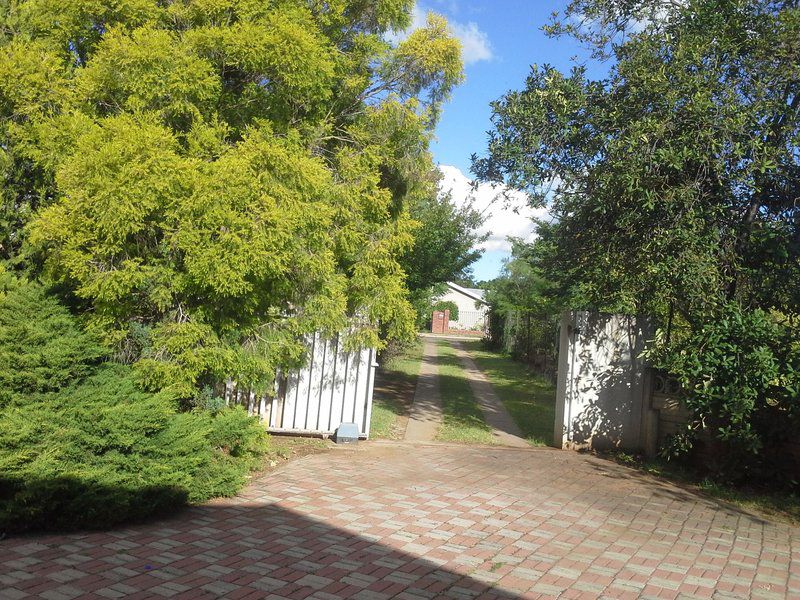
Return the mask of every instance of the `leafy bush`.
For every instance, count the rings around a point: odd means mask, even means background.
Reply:
[[[97,341],[81,330],[76,321],[56,299],[48,297],[40,286],[23,283],[13,287],[0,303],[0,407],[7,402],[12,391],[19,393],[41,392],[58,390],[69,382],[89,373],[99,361],[103,351]]]
[[[7,401],[0,411],[0,531],[51,529],[100,528],[171,511],[187,503],[236,494],[266,449],[267,435],[259,423],[239,407],[211,411],[199,409],[179,413],[175,400],[167,394],[143,392],[130,367],[112,363],[94,364],[102,353],[64,308],[33,284],[10,291],[0,311],[0,353]],[[10,377],[14,349],[26,339],[30,344],[25,353],[30,367],[27,377]],[[72,376],[72,384],[53,391],[56,382],[62,382]],[[75,366],[62,359],[67,354],[74,357]],[[39,335],[40,330],[55,332],[50,338]]]
[[[665,451],[670,456],[686,455],[701,441],[715,449],[706,465],[731,481],[771,478],[778,472],[790,470],[783,445],[794,436],[800,413],[800,348],[795,330],[780,318],[760,310],[745,310],[735,304],[728,304],[719,315],[668,348],[662,342],[649,356],[656,364],[679,378],[685,391],[685,403],[695,416],[687,429],[671,439]],[[782,478],[782,482],[796,485],[798,481]]]

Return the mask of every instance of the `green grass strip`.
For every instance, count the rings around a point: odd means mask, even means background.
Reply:
[[[370,423],[370,439],[397,439],[402,437],[402,432],[395,426],[399,416],[406,414],[413,398],[414,390],[420,369],[423,347],[421,341],[417,340],[411,345],[403,349],[401,353],[391,357],[381,366],[381,389],[377,389],[374,397]]]
[[[443,422],[436,439],[440,441],[489,444],[494,443],[490,427],[486,424],[482,412],[476,402],[471,390],[467,376],[449,340],[437,340],[440,390],[443,410]]]
[[[510,357],[484,349],[480,340],[465,345],[473,359],[489,380],[496,392],[527,440],[534,445],[547,445],[551,443],[554,428],[555,410],[555,386],[543,378],[531,372],[526,365],[512,360]]]

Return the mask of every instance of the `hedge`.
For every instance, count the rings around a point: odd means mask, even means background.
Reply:
[[[258,466],[269,441],[264,428],[241,408],[180,412],[176,400],[162,393],[143,392],[129,366],[102,360],[102,351],[68,311],[40,287],[29,283],[10,291],[0,305],[0,380],[5,390],[0,410],[0,532],[102,528],[173,511],[189,503],[235,494],[245,484],[249,471]]]

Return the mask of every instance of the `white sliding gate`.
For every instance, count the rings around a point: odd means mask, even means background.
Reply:
[[[367,438],[369,434],[375,371],[375,350],[371,348],[348,352],[344,350],[339,336],[327,340],[318,333],[307,338],[308,362],[306,367],[280,374],[277,379],[275,395],[271,396],[258,396],[254,393],[239,389],[231,382],[226,387],[226,401],[231,404],[240,404],[267,423],[269,431],[285,433],[331,435],[342,422],[358,424],[360,437]]]

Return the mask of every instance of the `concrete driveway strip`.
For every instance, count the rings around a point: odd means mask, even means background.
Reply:
[[[406,441],[421,442],[433,441],[442,422],[442,407],[436,358],[436,341],[432,338],[423,336],[423,356],[414,397],[404,438]]]
[[[460,342],[454,341],[453,346],[462,364],[464,370],[468,377],[471,390],[482,412],[487,423],[492,429],[492,434],[496,442],[501,445],[523,448],[529,446],[515,422],[494,390],[491,384],[469,355]]]
[[[601,459],[568,451],[395,443],[363,443],[355,450],[337,450],[300,459],[252,483],[241,496],[190,509],[168,520],[106,532],[10,538],[0,541],[0,598],[169,598],[193,600],[218,598],[343,600],[348,599],[501,599],[556,598],[585,599],[800,598],[800,529],[759,519]]]

